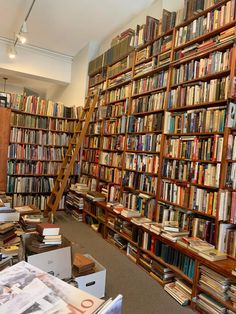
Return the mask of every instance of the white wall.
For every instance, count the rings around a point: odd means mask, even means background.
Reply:
[[[85,102],[85,97],[87,92],[88,76],[88,64],[90,60],[94,58],[97,52],[98,48],[98,44],[94,42],[86,46],[77,54],[73,60],[72,65],[71,76],[71,80],[70,84],[65,87],[60,87],[47,90],[47,98],[56,101],[60,101],[69,106],[83,106]]]
[[[0,68],[14,71],[43,78],[49,79],[64,83],[69,83],[71,75],[71,67],[72,57],[66,57],[62,55],[42,50],[44,49],[35,48],[28,46],[25,47],[21,46],[17,46],[17,57],[13,59],[8,58],[9,42],[1,40],[0,43]]]

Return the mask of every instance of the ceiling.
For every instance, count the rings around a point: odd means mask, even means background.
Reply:
[[[53,51],[71,56],[75,56],[87,43],[93,41],[100,42],[114,32],[153,2],[155,0],[36,0],[36,1],[27,22],[28,32],[27,37],[27,41],[30,45]],[[1,16],[1,20],[0,37],[3,37],[14,40],[14,33],[18,32],[33,0],[0,0]]]

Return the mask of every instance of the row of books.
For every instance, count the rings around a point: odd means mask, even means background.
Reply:
[[[10,144],[8,152],[8,158],[13,159],[18,159],[35,160],[56,161],[63,161],[61,160],[65,157],[66,149],[67,148],[63,147],[58,148],[50,147],[40,146],[32,144]]]
[[[144,62],[147,59],[154,57],[162,53],[171,49],[173,35],[169,35],[168,36],[164,36],[156,40],[152,43],[146,47],[137,51],[136,50],[135,61],[136,65],[138,63]]]
[[[229,134],[228,136],[227,149],[226,158],[229,160],[236,160],[236,136],[234,132],[233,134]]]
[[[192,60],[184,64],[179,66],[181,67],[173,68],[171,80],[171,85],[179,84],[188,81],[201,78],[215,73],[229,70],[229,68],[231,61],[232,50],[228,49],[224,52],[218,51],[208,54],[210,55],[206,58],[202,58],[198,60]]]
[[[222,157],[223,143],[223,136],[215,134],[216,135],[206,137],[186,136],[187,137],[182,136],[178,138],[173,138],[167,137],[165,142],[164,155],[166,158],[187,159],[195,160],[214,161],[221,161]]]
[[[170,109],[172,108],[176,108],[188,106],[192,106],[198,104],[212,102],[226,99],[228,94],[230,81],[228,76],[223,78],[215,79],[205,82],[198,82],[197,84],[189,86],[180,86],[177,88],[171,90],[169,94],[167,107]]]
[[[236,162],[232,163],[231,163],[227,165],[226,174],[225,183],[225,187],[228,187],[233,189],[236,190]]]
[[[123,175],[122,182],[123,186],[132,188],[133,189],[149,193],[154,194],[156,193],[157,185],[157,177],[155,177],[150,175],[137,173],[138,172],[125,171]]]
[[[97,135],[101,133],[101,121],[97,121],[97,122],[90,123],[87,130],[87,134],[92,135]]]
[[[103,81],[106,80],[107,72],[106,68],[103,68],[101,72],[102,73],[97,73],[97,74],[89,78],[89,87],[94,86],[92,85],[98,84]]]
[[[83,145],[85,149],[86,148],[99,148],[100,146],[100,136],[96,136],[88,137],[90,136],[85,136]]]
[[[138,95],[142,93],[149,92],[159,88],[165,88],[167,84],[168,72],[169,71],[162,71],[159,73],[157,73],[151,76],[146,77],[138,80],[133,81],[132,94],[134,95]]]
[[[46,132],[41,130],[35,131],[36,130],[23,129],[13,128],[11,129],[10,138],[10,142],[19,143],[26,143],[38,145],[42,145],[63,146],[68,146],[69,140],[70,140],[70,136],[66,133],[62,133]]]
[[[153,17],[149,16],[146,17],[146,23],[142,25],[137,25],[136,28],[134,36],[133,35],[132,45],[136,47],[140,46],[150,41],[167,32],[172,29],[175,25],[176,17],[176,12],[169,12],[168,10],[164,9],[163,8],[162,16],[163,17],[159,20]]]
[[[115,118],[122,115],[127,113],[128,109],[128,99],[125,100],[127,101],[120,102],[110,105],[105,106],[101,106],[99,109],[100,113],[100,117],[101,119],[106,118]]]
[[[26,204],[31,204],[33,205],[40,210],[43,211],[46,209],[46,205],[48,201],[49,197],[49,195],[44,195],[40,194],[30,195],[14,194],[13,196],[13,200],[14,206],[23,206]],[[63,196],[60,202],[59,207],[60,209],[64,209],[65,201],[65,196]]]
[[[132,99],[131,108],[131,114],[136,113],[142,113],[159,110],[164,109],[164,103],[166,95],[166,92],[158,92],[160,93],[156,93],[142,97]]]
[[[91,175],[97,177],[98,177],[99,173],[99,167],[98,163],[94,163],[85,161],[82,163],[81,170],[83,174],[86,174]]]
[[[232,43],[232,41],[235,35],[235,27],[236,26],[229,28],[224,31],[220,32],[217,36],[213,36],[209,39],[202,39],[204,40],[199,39],[199,42],[188,45],[188,46],[178,50],[175,53],[175,59],[178,60],[185,57],[194,57],[194,55],[200,53],[204,51],[210,52],[212,48],[217,48],[218,46],[227,42]]]
[[[152,234],[147,233],[147,240],[144,241],[142,245],[143,249],[149,250],[150,251],[155,255],[159,257],[165,262],[168,264],[178,267],[183,273],[191,279],[193,279],[194,271],[194,260],[177,250],[170,246],[165,244],[159,240],[154,236],[150,235]]]
[[[146,172],[158,174],[159,160],[159,156],[155,155],[141,154],[130,153],[126,153],[125,160],[125,168],[129,170],[141,171]]]
[[[58,117],[71,118],[75,118],[75,119],[79,118],[82,107],[67,107],[61,103],[56,103],[52,101],[48,100],[48,101],[36,96],[26,96],[14,94],[11,94],[11,108],[29,113],[31,113],[41,115]]]
[[[24,127],[40,129],[44,129],[49,131],[68,132],[73,132],[75,128],[76,124],[76,121],[72,121],[64,119],[53,118],[47,117],[40,117],[33,115],[20,114],[15,112],[12,112],[11,117],[11,125],[17,127]]]
[[[104,123],[103,133],[108,135],[115,134],[121,134],[126,132],[127,117],[124,114],[121,118],[117,118],[112,120],[105,120]]]
[[[129,97],[129,92],[130,88],[129,85],[124,85],[126,86],[123,86],[119,88],[113,89],[110,91],[109,90],[108,97],[108,102],[110,102],[122,100]]]
[[[137,132],[144,132],[161,131],[162,129],[163,116],[163,112],[161,112],[154,114],[150,114],[140,117],[132,115],[128,117],[127,128],[128,133]]]
[[[116,168],[109,168],[105,166],[100,166],[100,170],[99,175],[100,179],[103,180],[111,182],[118,184],[122,183],[121,182],[122,174],[121,170],[120,170]]]
[[[113,153],[101,151],[99,159],[99,164],[104,165],[116,167],[121,167],[122,165],[122,155],[118,153]]]
[[[113,135],[111,136],[104,136],[103,138],[102,145],[102,149],[117,150],[124,150],[125,135]]]
[[[219,163],[215,164],[207,163],[202,163],[190,161],[176,160],[170,160],[164,159],[162,171],[162,176],[169,179],[174,180],[185,182],[193,183],[208,186],[215,187],[219,187],[221,164]]]
[[[181,27],[177,30],[176,36],[176,40],[175,44],[177,47],[205,34],[217,29],[229,23],[234,20],[235,10],[235,1],[233,0],[228,2],[220,7],[209,12],[205,15],[201,16],[185,26]]]
[[[128,56],[114,64],[108,67],[108,76],[109,78],[114,76],[121,72],[122,72],[132,66],[133,62],[134,53],[130,53]]]
[[[7,171],[8,175],[33,175],[31,176],[38,175],[50,175],[54,176],[57,175],[61,167],[61,162],[49,161],[31,161],[33,160],[25,161],[13,161],[9,160],[7,166]],[[76,162],[73,168],[72,175],[78,175],[79,171],[79,163]]]
[[[221,221],[228,221],[231,223],[235,223],[236,219],[236,191],[232,192],[228,190],[220,190],[219,200],[218,219]]]
[[[175,113],[173,114],[168,111],[165,115],[164,133],[176,133],[174,134],[183,133],[190,133],[219,132],[223,132],[224,130],[226,114],[226,107],[211,107],[206,109],[205,108],[193,110],[189,110],[185,112]]]
[[[128,135],[127,140],[127,151],[131,150],[134,151],[142,151],[149,152],[147,151],[154,152],[160,152],[160,147],[161,135],[159,134],[146,134],[144,135],[138,135],[132,136],[134,135]]]
[[[115,88],[120,84],[122,84],[130,81],[132,77],[132,71],[130,71],[125,73],[124,73],[111,79],[109,79],[108,84],[108,88],[109,90]]]
[[[29,193],[30,190],[30,193],[50,193],[54,184],[54,182],[53,178],[41,177],[17,177],[7,176],[7,193]]]

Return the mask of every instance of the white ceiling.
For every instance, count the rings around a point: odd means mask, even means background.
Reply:
[[[89,42],[93,41],[100,42],[119,28],[152,3],[155,0],[36,0],[35,4],[30,15],[27,23],[28,29],[27,39],[29,44],[35,46],[68,55],[74,56]],[[18,32],[33,0],[0,0],[1,15],[0,22],[0,36],[10,39],[14,39],[14,33]]]

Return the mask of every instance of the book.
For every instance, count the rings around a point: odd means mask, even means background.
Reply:
[[[60,229],[60,227],[54,224],[46,223],[39,223],[41,224],[37,224],[36,229],[42,236],[55,236],[59,235]]]
[[[221,252],[215,249],[212,250],[200,252],[198,254],[206,259],[210,261],[216,261],[223,260],[227,259],[227,254]]]

